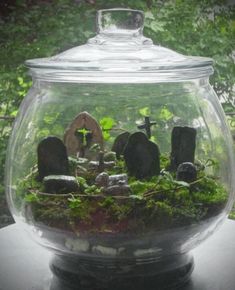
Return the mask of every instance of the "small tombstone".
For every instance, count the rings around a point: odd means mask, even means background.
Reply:
[[[190,183],[196,180],[197,178],[197,170],[195,165],[190,162],[185,162],[181,164],[180,164],[177,169],[176,175],[176,179],[180,181],[184,181]]]
[[[113,152],[112,151],[104,153],[104,161],[116,161],[116,152]]]
[[[59,175],[52,175],[44,177],[43,182],[45,189],[47,193],[60,194],[65,194],[78,191],[79,187],[78,183],[75,177],[71,176]]]
[[[102,163],[101,163],[98,161],[90,161],[88,165],[88,170],[96,171],[101,172],[106,169],[111,169],[115,166],[115,162],[113,161],[109,161]]]
[[[120,156],[123,155],[125,147],[128,141],[128,139],[130,135],[130,133],[128,132],[124,132],[117,136],[112,147],[112,151],[116,153],[117,160],[118,159],[120,159]]]
[[[127,174],[123,174],[111,175],[110,176],[105,172],[100,172],[102,173],[98,174],[95,180],[96,184],[101,187],[109,187],[118,185],[119,186],[128,185],[128,179]]]
[[[52,175],[68,175],[69,173],[69,164],[65,145],[63,143],[60,139],[56,137],[51,136],[42,140],[39,144],[37,149],[38,161],[38,165],[39,179],[42,180],[45,176]]]
[[[193,163],[194,161],[196,142],[196,129],[189,127],[174,127],[172,132],[171,143],[171,161],[170,170],[175,171],[181,163],[188,162],[189,162]]]
[[[104,152],[100,151],[98,156],[99,160],[97,161],[90,161],[88,164],[88,169],[95,171],[101,172],[105,170],[106,169],[110,169],[114,167],[115,166],[115,162],[113,161],[104,161]]]
[[[130,194],[131,190],[129,185],[128,184],[128,178],[127,174],[117,174],[115,175],[110,175],[109,178],[109,183],[107,188],[105,188],[105,193],[109,195],[125,195]]]
[[[95,144],[99,144],[101,151],[103,148],[103,137],[101,128],[97,122],[90,114],[86,112],[82,112],[77,116],[69,126],[66,131],[64,137],[64,142],[66,146],[68,154],[74,156],[85,157],[88,149]]]
[[[127,174],[117,174],[115,175],[110,175],[109,178],[109,186],[118,185],[127,185],[128,183],[128,178]]]
[[[95,180],[96,185],[100,187],[107,187],[109,183],[109,176],[106,172],[102,172],[98,175],[97,176]]]
[[[141,132],[136,132],[130,136],[127,144],[124,151],[124,157],[127,167],[129,174],[139,179],[150,177],[155,175],[159,175],[160,171],[160,155],[158,146],[154,143],[148,140],[147,136]]]

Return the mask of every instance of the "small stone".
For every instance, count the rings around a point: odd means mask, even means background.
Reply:
[[[117,249],[110,247],[100,246],[102,245],[96,245],[98,246],[93,246],[92,248],[92,252],[97,255],[101,255],[110,256],[114,257],[117,256]]]
[[[44,177],[43,182],[43,183],[45,187],[45,191],[48,193],[57,194],[65,194],[69,193],[76,192],[79,190],[79,185],[75,177],[71,176],[59,175],[51,175]]]
[[[128,141],[128,139],[130,135],[130,133],[128,132],[124,132],[117,136],[112,147],[112,151],[116,153],[116,158],[119,159],[120,159],[121,155],[123,155],[125,147]]]
[[[128,195],[130,192],[130,186],[126,185],[112,185],[114,186],[110,186],[106,188],[105,189],[105,193],[109,195],[120,195],[120,196],[124,195]]]
[[[162,252],[162,249],[160,248],[149,248],[147,249],[138,249],[133,253],[135,257],[139,257],[149,255],[154,255],[158,254]]]
[[[102,187],[107,187],[109,183],[109,175],[105,172],[100,173],[97,177],[96,176],[95,182],[97,186]]]
[[[160,154],[159,149],[157,145],[151,141],[149,141],[147,137],[143,132],[137,132],[132,134],[129,138],[126,146],[124,152],[124,158],[127,166],[128,172],[131,176],[135,176],[137,179],[141,179],[151,177],[160,174]]]
[[[116,161],[116,153],[111,151],[110,152],[106,152],[104,155],[104,161]]]
[[[113,175],[109,176],[109,186],[118,185],[127,185],[128,181],[128,177],[127,174],[116,174],[118,175]]]
[[[37,150],[38,160],[38,165],[39,179],[42,180],[45,176],[52,175],[68,175],[69,173],[69,165],[68,158],[65,145],[63,143],[59,138],[53,136],[49,136],[41,141],[38,146]]]
[[[123,247],[120,247],[120,249],[119,247],[117,251],[119,255],[125,252],[126,249]]]
[[[197,170],[195,165],[189,162],[185,162],[181,164],[180,164],[177,169],[176,175],[176,179],[179,181],[184,181],[190,183],[196,180],[197,178]]]

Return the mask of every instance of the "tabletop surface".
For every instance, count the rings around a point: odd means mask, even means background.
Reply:
[[[49,261],[51,258],[51,253],[33,242],[16,224],[0,229],[0,290],[52,290],[52,275],[49,268]],[[195,261],[195,268],[187,285],[183,286],[180,290],[235,290],[235,221],[227,220],[224,224],[215,234],[202,244],[192,251]],[[56,286],[55,290],[66,290],[60,289]]]

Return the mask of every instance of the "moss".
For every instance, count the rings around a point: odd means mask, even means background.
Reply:
[[[151,182],[135,180],[131,182],[130,181],[130,185],[129,183],[132,193],[136,195],[142,195],[149,190],[153,189],[156,185],[155,183]]]
[[[18,185],[18,193],[22,196],[23,193],[26,205],[31,206],[35,221],[58,228],[78,232],[82,231],[91,233],[98,232],[140,232],[164,229],[193,224],[218,214],[225,205],[227,200],[228,194],[221,182],[214,177],[206,174],[204,165],[198,169],[198,179],[190,184],[186,182],[175,180],[175,173],[168,172],[166,169],[169,164],[169,156],[161,156],[161,164],[166,167],[163,168],[160,175],[144,180],[138,180],[133,177],[129,177],[128,183],[130,187],[130,192],[129,196],[108,196],[104,193],[103,188],[95,186],[95,178],[98,173],[88,171],[86,176],[76,178],[80,186],[79,192],[64,196],[49,196],[39,195],[38,192],[43,191],[43,185],[37,180],[37,171],[35,168],[31,169],[30,174]],[[125,165],[123,160],[118,160],[115,167],[108,171],[109,174],[117,174],[125,172]],[[73,165],[72,170],[76,171],[75,161],[71,161]],[[214,165],[210,162],[210,166]]]

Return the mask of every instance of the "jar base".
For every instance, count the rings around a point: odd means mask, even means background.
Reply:
[[[88,289],[97,290],[110,289],[114,290],[149,289],[147,290],[156,289],[176,289],[188,281],[193,270],[194,266],[193,256],[188,254],[171,256],[167,259],[161,260],[140,259],[133,261],[118,261],[114,259],[110,260],[103,260],[78,258],[76,259],[58,255],[54,256],[50,264],[51,271],[54,275],[53,283],[55,288],[51,287],[51,290],[58,289],[74,289]]]

